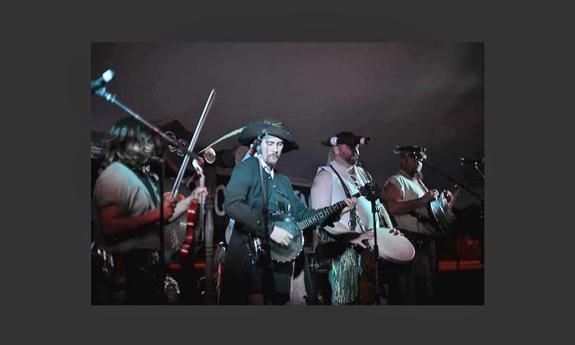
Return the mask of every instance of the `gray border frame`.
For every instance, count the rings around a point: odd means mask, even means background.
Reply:
[[[565,272],[559,252],[566,248],[568,238],[556,238],[548,232],[560,229],[560,224],[549,224],[536,216],[550,214],[543,204],[525,204],[525,194],[541,177],[532,175],[536,166],[551,162],[548,148],[568,136],[567,127],[550,132],[547,127],[553,114],[561,114],[562,99],[544,92],[552,85],[558,94],[570,88],[558,80],[562,56],[555,51],[562,24],[569,11],[558,8],[553,11],[521,3],[520,8],[511,4],[466,4],[454,1],[442,6],[432,3],[383,4],[373,9],[354,4],[349,10],[334,7],[295,9],[286,3],[254,8],[238,2],[225,8],[193,4],[173,13],[170,8],[138,3],[137,7],[92,3],[89,9],[53,4],[17,10],[31,20],[31,26],[14,25],[17,40],[11,40],[6,84],[21,92],[6,101],[5,118],[11,118],[6,135],[9,169],[18,173],[7,186],[8,201],[16,210],[7,214],[6,253],[10,260],[6,283],[7,309],[15,325],[7,331],[23,340],[32,337],[41,342],[47,339],[82,343],[125,342],[140,344],[179,341],[253,341],[270,342],[299,339],[349,343],[369,340],[410,342],[475,343],[498,339],[500,334],[512,335],[515,340],[542,339],[543,331],[553,331],[554,306],[559,306],[568,287],[557,282]],[[485,306],[299,308],[247,307],[90,307],[88,266],[89,172],[88,155],[90,99],[86,86],[90,76],[90,41],[161,41],[485,41],[486,189],[486,251]],[[22,181],[41,186],[41,191],[21,192]],[[560,197],[553,200],[553,205],[570,205]],[[30,199],[42,207],[30,212]],[[284,332],[274,332],[277,324],[283,325]],[[21,168],[32,159],[32,169]],[[23,140],[22,127],[31,141]],[[536,69],[546,63],[545,73]]]

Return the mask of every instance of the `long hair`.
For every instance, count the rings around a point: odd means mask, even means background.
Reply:
[[[141,168],[144,164],[152,155],[155,149],[159,147],[159,139],[148,128],[132,117],[126,117],[116,122],[111,128],[107,134],[103,144],[103,157],[102,166],[106,167],[115,161],[120,161],[129,166],[136,169]]]

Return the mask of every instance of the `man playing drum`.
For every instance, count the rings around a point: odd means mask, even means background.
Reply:
[[[319,260],[326,259],[330,261],[329,281],[331,288],[331,301],[332,305],[357,304],[374,304],[375,291],[374,284],[365,284],[369,273],[365,264],[372,254],[368,251],[359,251],[355,248],[367,248],[366,242],[373,242],[374,228],[371,202],[361,195],[358,199],[356,207],[350,212],[343,215],[339,221],[334,223],[334,227],[328,226],[319,229],[316,253]],[[359,157],[359,147],[363,138],[356,136],[350,132],[342,132],[321,143],[330,147],[327,166],[319,166],[311,188],[311,207],[317,209],[328,206],[345,199],[349,195],[353,195],[370,180],[365,169],[357,165]],[[388,228],[385,232],[388,237],[401,239],[407,242],[409,251],[411,244],[397,231],[391,229],[391,221],[383,205],[377,201],[379,212]],[[378,215],[375,221],[380,222]],[[374,225],[379,228],[379,223]],[[367,287],[368,293],[364,293]]]
[[[396,225],[414,245],[416,249],[416,255],[411,264],[399,269],[390,286],[391,290],[390,302],[396,304],[428,304],[433,303],[433,279],[437,268],[435,239],[437,234],[427,210],[429,202],[439,197],[440,193],[436,189],[429,190],[422,181],[422,161],[427,158],[425,147],[413,146],[398,147],[394,151],[400,155],[400,170],[388,179],[384,185],[384,196],[386,204],[397,224]],[[449,191],[444,189],[443,193],[448,203],[452,203],[453,197]]]

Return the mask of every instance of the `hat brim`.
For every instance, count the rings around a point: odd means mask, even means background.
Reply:
[[[423,160],[427,159],[427,155],[425,153],[417,152],[402,152],[401,155],[401,157],[407,157],[412,158],[418,160]]]
[[[284,144],[283,153],[285,153],[294,150],[298,150],[299,146],[294,136],[288,131],[283,128],[273,125],[269,123],[259,122],[255,122],[257,123],[252,123],[245,127],[241,133],[238,139],[239,143],[247,146],[251,145],[254,140],[265,130],[267,133],[269,135],[277,137],[283,140]]]
[[[425,147],[417,146],[396,146],[394,150],[394,153],[398,154],[402,157],[408,157],[419,160],[423,160],[427,159],[426,149]]]

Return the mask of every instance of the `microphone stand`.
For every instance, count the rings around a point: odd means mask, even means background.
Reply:
[[[485,176],[484,175],[481,171],[478,166],[478,164],[476,161],[474,164],[474,167],[483,179],[485,179]]]
[[[377,209],[376,202],[379,198],[379,195],[377,187],[372,177],[367,171],[363,162],[358,159],[359,164],[363,169],[365,171],[366,175],[370,181],[364,186],[365,197],[371,202],[373,219],[374,239],[373,258],[375,266],[375,275],[376,297],[376,305],[381,305],[380,285],[379,274],[379,251],[377,239],[377,226],[376,217]]]
[[[165,150],[162,150],[161,160],[160,158],[161,173],[159,186],[160,202],[160,221],[159,225],[160,243],[160,280],[159,278],[160,290],[158,291],[165,291],[164,286],[164,282],[167,275],[165,256],[165,243],[163,234],[164,224],[164,205],[163,188],[165,176],[165,163],[166,154]]]
[[[452,182],[458,186],[462,187],[464,189],[470,193],[474,196],[480,201],[481,205],[485,204],[484,203],[483,199],[476,193],[473,191],[468,187],[462,183],[459,182],[454,179],[446,174],[431,166],[423,160],[421,161],[423,165],[429,168],[444,177]]]
[[[264,261],[266,266],[264,272],[264,302],[266,293],[269,301],[271,304],[272,297],[271,284],[273,277],[271,257],[269,251],[269,245],[270,237],[268,225],[268,208],[267,185],[264,175],[262,163],[264,163],[261,154],[261,141],[268,131],[263,130],[261,134],[258,136],[253,144],[255,149],[257,147],[258,154],[257,158],[258,160],[259,174],[262,193],[262,207],[263,225],[265,236],[262,246],[266,246],[263,249]],[[265,279],[266,275],[270,275],[267,280]]]
[[[162,131],[155,126],[151,124],[136,113],[117,99],[117,96],[107,91],[104,86],[93,93],[103,98],[107,101],[119,107],[125,111],[130,115],[140,122],[146,126],[161,138],[165,141],[176,147],[180,147],[180,143],[164,134]],[[193,158],[199,157],[189,149],[185,152]],[[212,97],[210,94],[210,100]]]

